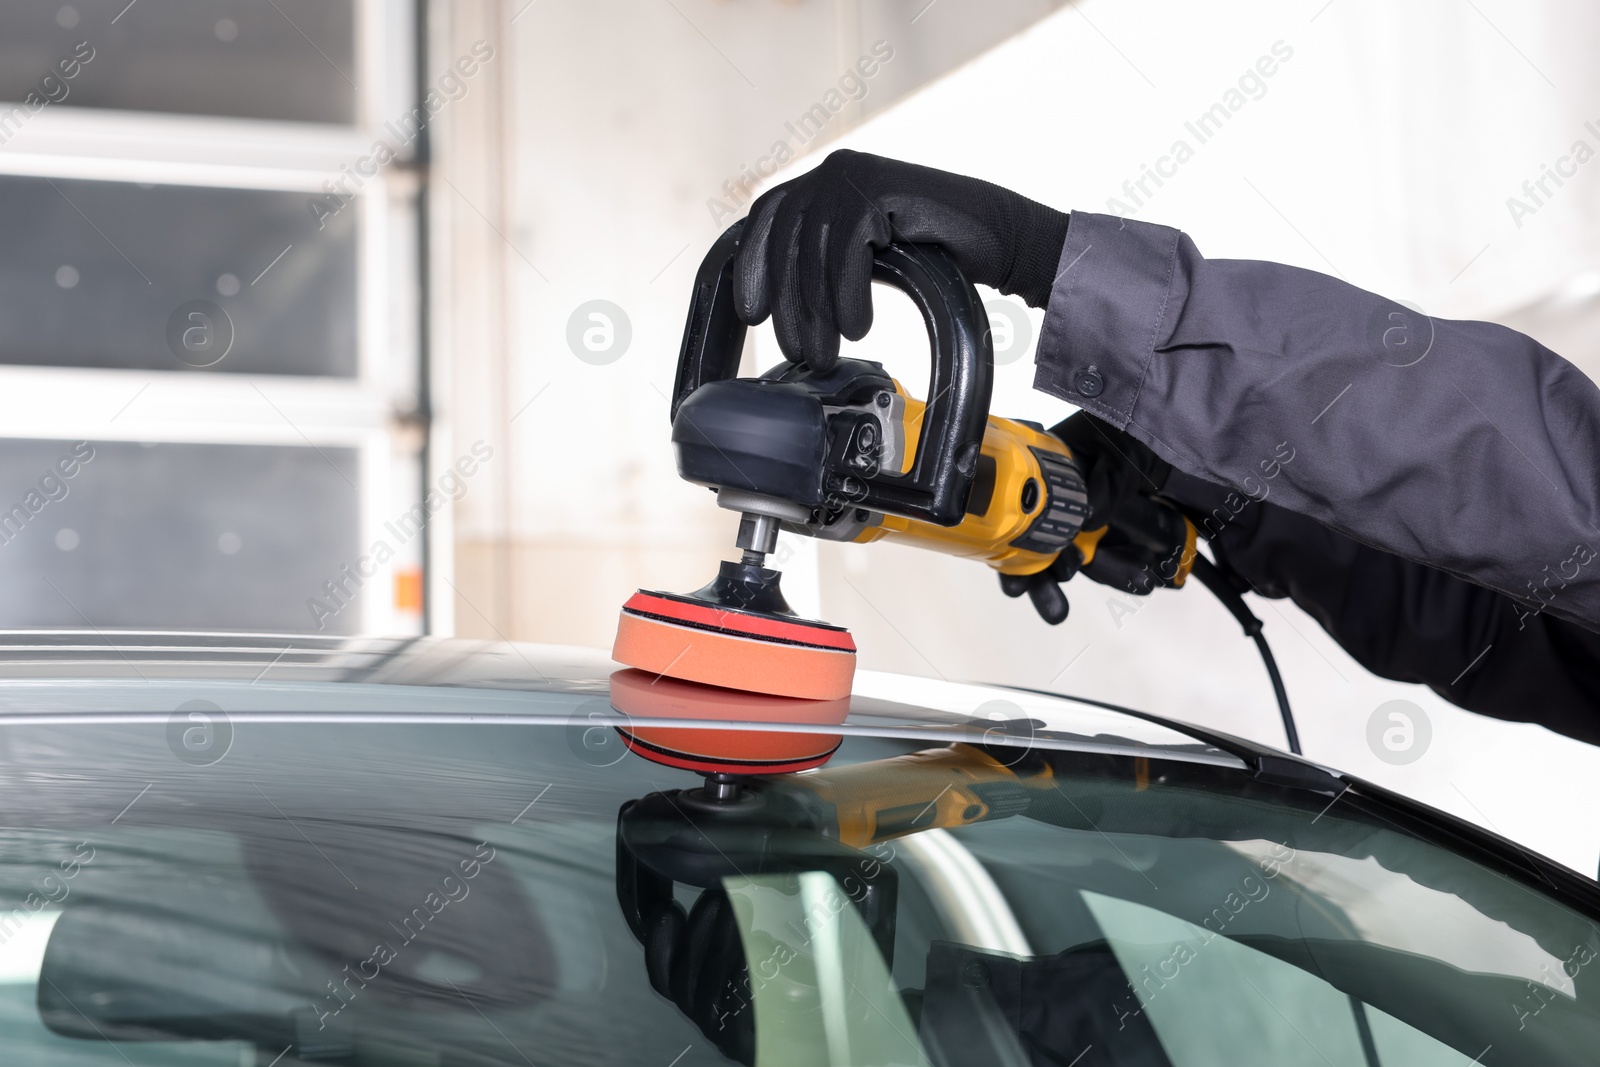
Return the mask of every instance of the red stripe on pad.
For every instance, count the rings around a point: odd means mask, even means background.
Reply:
[[[819,737],[833,743],[825,752],[789,760],[743,763],[735,759],[711,757],[697,757],[692,753],[680,753],[653,745],[641,738],[637,738],[621,727],[614,727],[628,749],[641,757],[664,766],[704,773],[725,773],[749,775],[768,775],[798,772],[820,766],[828,762],[839,746],[837,737]]]
[[[769,637],[855,653],[857,649],[848,631],[820,628],[767,615],[724,610],[709,606],[656,596],[641,591],[634,594],[622,608],[718,629],[737,636]]]

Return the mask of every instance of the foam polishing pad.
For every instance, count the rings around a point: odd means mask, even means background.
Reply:
[[[618,730],[627,746],[638,755],[664,765],[706,773],[764,774],[787,773],[819,766],[828,760],[840,743],[841,735],[780,729],[650,726],[650,719],[685,719],[793,725],[838,726],[849,713],[849,698],[818,700],[776,696],[685,681],[637,669],[616,671],[610,678],[611,705],[628,717]]]
[[[848,631],[828,624],[722,606],[699,599],[640,590],[623,605],[612,658],[631,667],[677,679],[774,696],[816,700],[837,700],[850,696],[857,651]]]

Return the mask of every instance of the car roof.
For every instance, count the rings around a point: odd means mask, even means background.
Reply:
[[[0,632],[0,721],[163,721],[187,701],[208,700],[234,719],[259,721],[564,722],[611,712],[608,679],[622,667],[599,649],[453,638],[48,630]],[[847,719],[832,732],[935,740],[1004,743],[1175,759],[1242,769],[1246,764],[1220,736],[1102,703],[1043,693],[859,670]],[[752,729],[781,729],[806,722],[744,722]],[[691,718],[667,722],[689,725],[713,721]]]

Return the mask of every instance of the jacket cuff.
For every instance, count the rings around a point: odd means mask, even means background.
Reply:
[[[1122,430],[1131,418],[1168,309],[1181,232],[1172,228],[1117,217],[1073,211],[1036,352],[1035,388],[1081,407]]]

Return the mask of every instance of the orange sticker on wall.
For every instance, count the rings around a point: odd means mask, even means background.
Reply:
[[[411,567],[397,569],[394,579],[394,606],[398,611],[420,613],[422,609],[422,574],[420,568]]]

